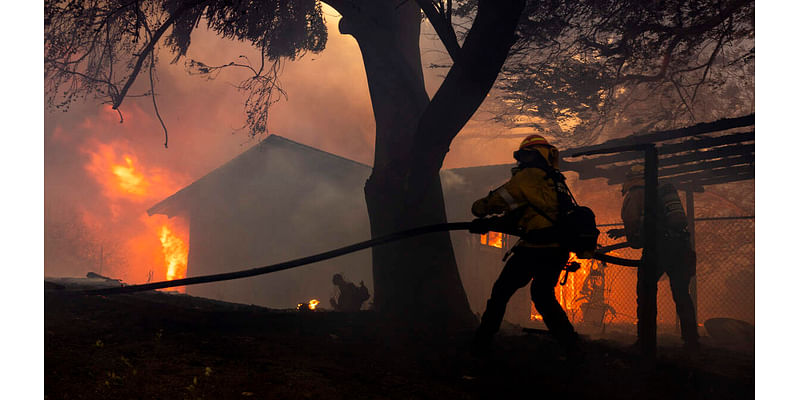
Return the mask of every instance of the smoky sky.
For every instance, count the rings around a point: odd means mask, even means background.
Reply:
[[[163,262],[158,259],[159,244],[153,232],[161,222],[143,215],[146,209],[245,151],[264,137],[251,138],[245,126],[244,103],[247,95],[234,87],[247,76],[245,70],[227,69],[211,80],[186,73],[183,60],[170,64],[173,56],[162,49],[156,66],[156,88],[158,107],[169,133],[169,149],[163,148],[164,134],[148,97],[128,97],[120,108],[122,115],[93,99],[73,104],[68,112],[44,111],[45,225],[57,223],[69,227],[83,224],[94,242],[82,257],[97,265],[67,267],[46,257],[45,275],[81,275],[100,266],[101,251],[108,266],[116,260],[126,265],[142,264],[134,274],[124,268],[110,271],[134,281],[142,280],[148,270]],[[366,164],[372,165],[375,126],[364,68],[357,43],[353,37],[338,33],[338,15],[326,7],[326,18],[330,34],[326,49],[320,54],[308,54],[297,60],[284,62],[279,84],[288,94],[270,109],[268,132]],[[259,52],[248,44],[219,38],[201,26],[194,34],[187,57],[199,60],[209,65],[220,65],[245,59],[258,60]],[[510,162],[515,140],[455,140],[445,163],[445,168]],[[143,195],[121,195],[108,186],[110,164],[125,164],[128,156],[133,169],[147,180],[147,193]],[[429,24],[424,22],[421,40],[423,65],[448,63],[447,55]],[[429,93],[433,95],[447,70],[425,68],[425,78]],[[478,122],[476,117],[463,132],[499,134],[499,127]],[[149,87],[147,75],[141,75],[130,93],[144,93]],[[139,252],[124,244],[138,237]],[[107,159],[104,166],[98,157]]]
[[[170,65],[172,55],[162,50],[158,62],[156,91],[159,110],[169,131],[169,149],[163,148],[164,136],[149,97],[128,97],[121,106],[122,118],[108,106],[93,100],[73,104],[69,112],[44,111],[44,178],[46,227],[56,222],[69,228],[76,224],[85,226],[93,243],[81,258],[94,265],[65,267],[61,263],[45,261],[45,275],[80,274],[99,266],[101,257],[112,265],[115,260],[126,265],[139,265],[134,273],[125,269],[112,271],[134,281],[141,281],[149,270],[156,269],[156,280],[162,275],[157,232],[160,224],[169,223],[145,215],[146,209],[242,153],[264,137],[251,138],[243,127],[245,122],[244,103],[247,95],[233,87],[246,77],[246,70],[224,70],[212,80],[187,74],[182,61]],[[326,49],[319,54],[307,54],[298,60],[284,62],[279,82],[288,95],[270,109],[268,132],[366,164],[372,165],[375,127],[365,72],[357,43],[352,36],[338,34],[338,18],[333,10],[325,8],[330,37]],[[486,121],[486,114],[479,110],[454,141],[444,163],[444,169],[470,166],[513,163],[511,154],[520,139],[497,138],[509,129]],[[202,25],[195,33],[187,56],[210,65],[220,65],[244,59],[259,60],[258,51],[247,44],[223,39],[204,29]],[[121,194],[109,187],[109,167],[127,163],[146,180],[146,195]],[[420,43],[423,66],[449,63],[448,56],[429,24],[424,21]],[[425,68],[426,87],[432,97],[447,71],[443,68]],[[608,199],[611,204],[621,200],[616,188],[610,188],[609,197],[600,194],[609,189],[600,184],[584,192],[587,199]],[[616,205],[595,212],[604,220],[618,219]],[[148,88],[147,76],[140,76],[130,93],[144,93]],[[136,240],[138,252],[131,249],[130,240]],[[78,235],[70,240],[84,240]]]

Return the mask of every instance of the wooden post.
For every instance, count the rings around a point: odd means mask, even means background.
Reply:
[[[645,358],[654,360],[656,356],[657,337],[657,265],[658,261],[657,248],[658,237],[657,233],[658,199],[658,155],[655,146],[651,144],[645,148],[645,192],[644,225],[645,240],[643,252],[643,261],[641,266],[637,271],[637,313],[638,321],[637,328],[642,354]]]
[[[696,251],[696,242],[695,217],[694,190],[687,190],[686,195],[687,229],[690,235],[690,245],[692,250]],[[689,292],[693,303],[695,314],[697,317],[698,307],[697,280],[696,274],[690,278]]]

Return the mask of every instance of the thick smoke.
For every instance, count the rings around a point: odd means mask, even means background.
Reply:
[[[225,70],[213,80],[187,74],[182,63],[169,64],[170,56],[162,52],[157,69],[157,98],[159,109],[169,131],[169,150],[163,147],[164,135],[148,97],[130,97],[122,104],[121,114],[93,100],[73,104],[68,113],[45,111],[45,224],[47,228],[45,276],[81,275],[102,268],[105,273],[133,282],[144,282],[154,272],[153,280],[164,279],[165,268],[157,231],[162,224],[181,225],[175,221],[162,221],[144,214],[148,207],[235,157],[264,137],[251,138],[243,127],[245,94],[232,87],[246,77],[245,71]],[[288,97],[271,108],[269,132],[366,164],[372,163],[375,127],[364,69],[357,44],[352,37],[338,34],[338,18],[332,10],[326,10],[330,36],[326,50],[320,54],[308,54],[299,60],[285,63],[280,82]],[[200,29],[195,33],[188,56],[214,66],[242,60],[242,54],[252,60],[259,60],[258,51],[246,44],[221,39],[211,32]],[[500,146],[474,141],[457,141],[446,161],[446,167],[509,162],[507,149],[486,153]],[[123,190],[118,178],[110,175],[112,165],[128,166],[146,181],[146,195]],[[422,42],[424,65],[442,60],[441,47],[426,22]],[[441,70],[427,70],[426,75],[429,91],[433,93],[443,77]],[[148,90],[148,80],[140,76],[131,93],[142,93]],[[81,233],[69,238],[53,233],[71,226]],[[86,249],[67,257],[75,261],[64,263],[65,249]],[[78,240],[79,246],[67,244]]]
[[[169,65],[170,56],[164,53],[158,66],[157,98],[160,111],[169,130],[169,149],[163,148],[164,136],[149,98],[127,98],[122,106],[122,118],[107,106],[90,101],[76,105],[67,113],[45,112],[45,276],[81,276],[91,270],[133,283],[165,279],[167,273],[159,231],[165,225],[187,242],[189,229],[186,219],[146,215],[148,208],[246,151],[264,137],[251,138],[243,128],[245,95],[233,87],[246,77],[244,71],[225,70],[213,80],[187,74],[181,62]],[[338,18],[328,14],[330,37],[326,50],[320,54],[308,54],[296,62],[286,62],[280,80],[288,96],[271,108],[269,132],[368,165],[372,163],[375,127],[365,73],[357,43],[351,36],[338,35]],[[343,271],[349,280],[371,282],[370,268],[351,269],[350,264],[369,264],[369,252],[295,273],[272,274],[268,279],[248,280],[248,291],[240,300],[257,302],[261,291],[275,294],[270,306],[287,307],[316,296],[326,305],[331,273]],[[513,163],[512,153],[520,139],[499,138],[508,129],[488,122],[486,114],[480,110],[453,142],[443,169]],[[339,223],[321,205],[352,198],[333,183],[322,182],[291,209],[274,211],[290,217],[291,230],[294,235]],[[338,247],[367,237],[355,237],[364,230],[364,214],[347,217],[357,222],[327,240],[290,247],[273,246],[271,258],[224,260],[234,270],[285,260]],[[257,61],[257,51],[246,44],[219,39],[214,33],[200,29],[195,33],[188,56],[213,66],[241,60],[240,54]],[[610,187],[600,180],[585,182],[568,173],[570,184],[580,202],[593,208],[600,223],[617,222],[622,198],[618,187]],[[498,258],[465,281],[475,310],[480,312],[485,299],[474,293],[488,292],[502,263]],[[450,62],[426,21],[421,43],[424,66]],[[705,211],[726,210],[741,215],[752,209],[752,195],[728,209],[703,199],[714,198],[713,189],[698,197],[698,215],[711,216]],[[425,69],[427,89],[432,96],[446,73],[446,69]],[[288,160],[282,173],[285,179],[300,182],[309,177],[298,176],[295,167]],[[134,185],[126,187],[111,167],[120,165]],[[455,186],[466,183],[456,174],[445,174],[442,181]],[[139,77],[134,93],[148,90],[146,79]],[[733,189],[716,197],[734,198],[738,192]],[[528,305],[524,289],[518,303]],[[272,189],[266,182],[260,190]]]

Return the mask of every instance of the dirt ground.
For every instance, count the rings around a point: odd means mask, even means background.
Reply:
[[[472,331],[447,334],[409,329],[366,311],[353,314],[326,312],[294,312],[225,303],[183,295],[152,292],[104,297],[77,295],[51,289],[45,291],[45,399],[458,399],[534,397],[544,399],[733,399],[754,397],[754,355],[707,346],[691,357],[678,346],[661,346],[656,366],[649,366],[627,347],[612,341],[594,340],[585,343],[586,355],[582,362],[567,360],[549,336],[537,334],[500,335],[489,360],[472,359],[467,350]]]

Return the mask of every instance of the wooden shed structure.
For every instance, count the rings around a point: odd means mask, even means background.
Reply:
[[[562,170],[578,172],[580,179],[605,178],[609,185],[623,183],[626,173],[634,163],[645,164],[645,257],[638,271],[638,280],[656,275],[656,226],[657,188],[659,181],[666,181],[685,192],[687,213],[692,243],[695,243],[694,215],[694,193],[703,191],[705,186],[755,179],[755,115],[751,114],[743,117],[724,119],[675,130],[638,134],[596,145],[562,151]],[[651,285],[645,285],[639,299],[640,305],[643,309],[639,322],[640,343],[644,354],[655,356],[656,340],[656,291],[655,280],[650,278]],[[693,297],[697,299],[695,282],[693,286]]]

